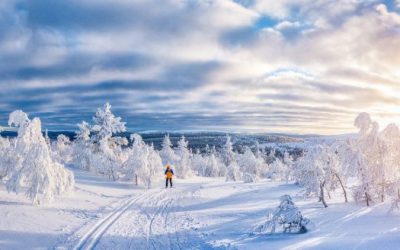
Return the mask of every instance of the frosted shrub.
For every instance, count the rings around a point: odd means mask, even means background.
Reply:
[[[50,201],[57,195],[72,191],[74,184],[74,178],[72,172],[69,171],[51,157],[50,150],[41,132],[41,123],[39,119],[35,118],[31,121],[24,112],[18,110],[10,113],[9,126],[14,125],[18,127],[18,135],[13,146],[13,157],[12,161],[14,166],[6,184],[8,191],[12,191],[17,193],[24,189],[26,194],[35,204],[39,204]]]
[[[280,197],[280,204],[275,210],[271,215],[270,213],[268,220],[263,224],[257,227],[255,231],[258,233],[267,233],[271,234],[276,233],[305,233],[310,230],[314,226],[310,220],[302,216],[301,211],[297,208],[289,195],[284,195]]]

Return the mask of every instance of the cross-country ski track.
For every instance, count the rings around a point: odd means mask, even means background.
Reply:
[[[191,195],[191,192],[176,188],[172,189],[156,189],[144,190],[142,193],[128,196],[117,201],[114,209],[106,213],[98,219],[90,222],[77,229],[74,233],[70,235],[64,243],[54,248],[56,249],[72,249],[76,250],[99,249],[216,249],[203,240],[201,236],[196,232],[195,224],[195,220],[185,212],[179,210],[181,200]]]

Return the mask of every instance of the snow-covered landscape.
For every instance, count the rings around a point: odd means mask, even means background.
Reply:
[[[358,135],[340,139],[318,140],[303,146],[301,156],[291,155],[288,150],[281,152],[279,148],[263,146],[256,141],[253,147],[244,146],[236,152],[229,134],[220,149],[206,147],[193,153],[184,136],[174,146],[166,133],[160,151],[145,143],[139,134],[132,134],[129,139],[113,135],[125,131],[125,123],[113,114],[111,104],[107,103],[94,114],[92,125],[86,122],[79,124],[74,141],[61,134],[53,141],[41,132],[40,118],[31,119],[21,110],[11,112],[8,123],[17,127],[17,137],[1,137],[1,154],[0,225],[0,249],[7,249],[161,249],[375,249],[379,247],[386,249],[397,249],[399,242],[400,204],[400,170],[397,164],[400,159],[400,131],[396,125],[391,124],[379,133],[376,124],[366,112],[359,115],[353,124],[360,129]],[[164,186],[164,168],[169,164],[176,174],[172,188]]]
[[[0,0],[0,250],[50,249],[55,250],[167,250],[295,250],[400,249],[400,0],[31,0]]]

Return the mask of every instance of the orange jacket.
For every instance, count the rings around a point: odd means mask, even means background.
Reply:
[[[166,178],[171,179],[172,179],[172,178],[174,174],[172,169],[167,169],[165,172],[165,174]]]

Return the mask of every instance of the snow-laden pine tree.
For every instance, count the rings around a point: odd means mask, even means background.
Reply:
[[[294,203],[289,195],[284,195],[280,197],[280,204],[275,210],[271,215],[270,213],[268,220],[262,225],[256,228],[256,233],[266,233],[270,234],[277,233],[305,233],[314,227],[313,223],[302,215],[301,212]]]
[[[52,151],[53,151],[55,156],[54,156],[60,163],[65,164],[69,164],[72,160],[72,144],[69,138],[63,134],[61,134],[57,136],[57,140],[53,143],[52,147]]]
[[[122,165],[121,159],[119,159],[116,153],[115,141],[113,139],[114,134],[126,131],[125,123],[121,121],[121,117],[116,117],[111,111],[111,105],[107,102],[102,108],[98,108],[93,120],[95,124],[92,129],[95,133],[92,138],[95,144],[95,150],[92,155],[91,160],[92,166],[96,167],[96,171],[107,176],[111,179],[116,180],[120,177]]]
[[[256,182],[259,180],[260,174],[260,168],[262,168],[262,162],[259,161],[248,146],[246,146],[245,149],[244,153],[238,156],[238,163],[240,167],[240,169],[243,174],[243,178],[244,182]]]
[[[176,176],[180,178],[187,178],[191,176],[192,176],[192,156],[190,151],[188,147],[188,141],[186,141],[184,136],[182,136],[180,140],[178,142],[178,147],[177,147],[175,155],[176,155],[176,160],[175,169],[174,171]]]
[[[205,176],[205,172],[206,160],[200,152],[200,149],[197,149],[195,153],[193,154],[192,159],[192,167],[196,174],[200,176]]]
[[[233,150],[233,144],[229,135],[226,136],[226,141],[221,154],[221,157],[225,166],[226,166],[226,172],[225,177],[226,175],[226,181],[237,181],[241,180],[242,176],[242,174],[240,170],[240,168],[237,162],[237,155]]]
[[[133,140],[132,149],[131,147],[129,157],[125,164],[126,178],[135,182],[139,185],[142,185],[148,188],[150,188],[155,181],[159,180],[162,175],[163,168],[161,159],[158,153],[153,146],[149,146],[144,143],[141,136],[137,134],[131,135],[131,140]]]
[[[173,146],[169,136],[169,134],[166,134],[163,140],[162,144],[162,148],[159,153],[162,160],[163,165],[167,165],[168,164],[172,165],[176,164],[177,158],[177,157],[172,147]]]
[[[267,173],[267,177],[271,178],[273,180],[278,181],[282,181],[287,180],[286,178],[288,171],[289,171],[287,166],[280,158],[276,157],[274,161],[270,164]]]
[[[270,167],[267,163],[265,157],[263,150],[260,146],[258,142],[259,141],[256,141],[255,146],[255,150],[254,155],[256,159],[256,163],[258,171],[258,176],[260,177],[265,176],[265,173],[269,171]]]
[[[50,150],[41,132],[41,123],[38,117],[30,120],[26,114],[20,110],[11,113],[9,119],[9,125],[18,127],[18,135],[12,146],[13,148],[13,168],[9,178],[6,183],[8,191],[12,191],[17,193],[24,190],[26,194],[35,204],[39,204],[50,201],[56,196],[72,191],[74,184],[74,175],[62,165],[53,159],[51,156]]]
[[[111,110],[112,106],[107,102],[102,108],[98,108],[94,117],[93,116],[94,125],[91,129],[96,133],[95,135],[96,141],[99,142],[110,139],[114,134],[126,131],[125,122],[121,122],[122,117],[117,117],[113,114]]]
[[[226,181],[238,181],[242,179],[242,174],[240,170],[240,168],[237,162],[238,161],[233,161],[227,166]]]
[[[94,171],[91,164],[91,158],[92,154],[93,146],[90,140],[90,136],[91,132],[90,129],[90,125],[84,121],[77,125],[79,129],[78,131],[75,131],[75,139],[73,142],[72,149],[73,165],[78,168],[88,171]]]
[[[229,166],[233,161],[236,161],[236,155],[234,151],[233,150],[233,144],[229,135],[226,135],[226,141],[223,147],[221,155],[222,160],[225,165],[225,166]]]
[[[216,177],[220,176],[222,170],[220,169],[226,168],[219,157],[218,156],[216,152],[215,147],[213,147],[210,149],[209,145],[206,145],[206,149],[205,150],[206,152],[204,158],[203,176],[210,177]]]
[[[5,181],[9,175],[13,167],[12,160],[11,162],[12,157],[11,144],[10,140],[7,138],[3,138],[0,134],[0,182]],[[1,131],[1,126],[0,128],[0,133]]]
[[[218,171],[217,176],[221,177],[225,177],[227,173],[227,168],[225,164],[224,165],[222,158],[221,160],[221,155],[216,149],[215,145],[214,145],[211,150],[212,153],[215,157],[217,161]]]
[[[284,152],[284,156],[282,161],[285,166],[286,170],[285,175],[285,177],[284,177],[287,184],[293,178],[292,175],[293,166],[294,162],[293,158],[289,153],[287,150]]]

